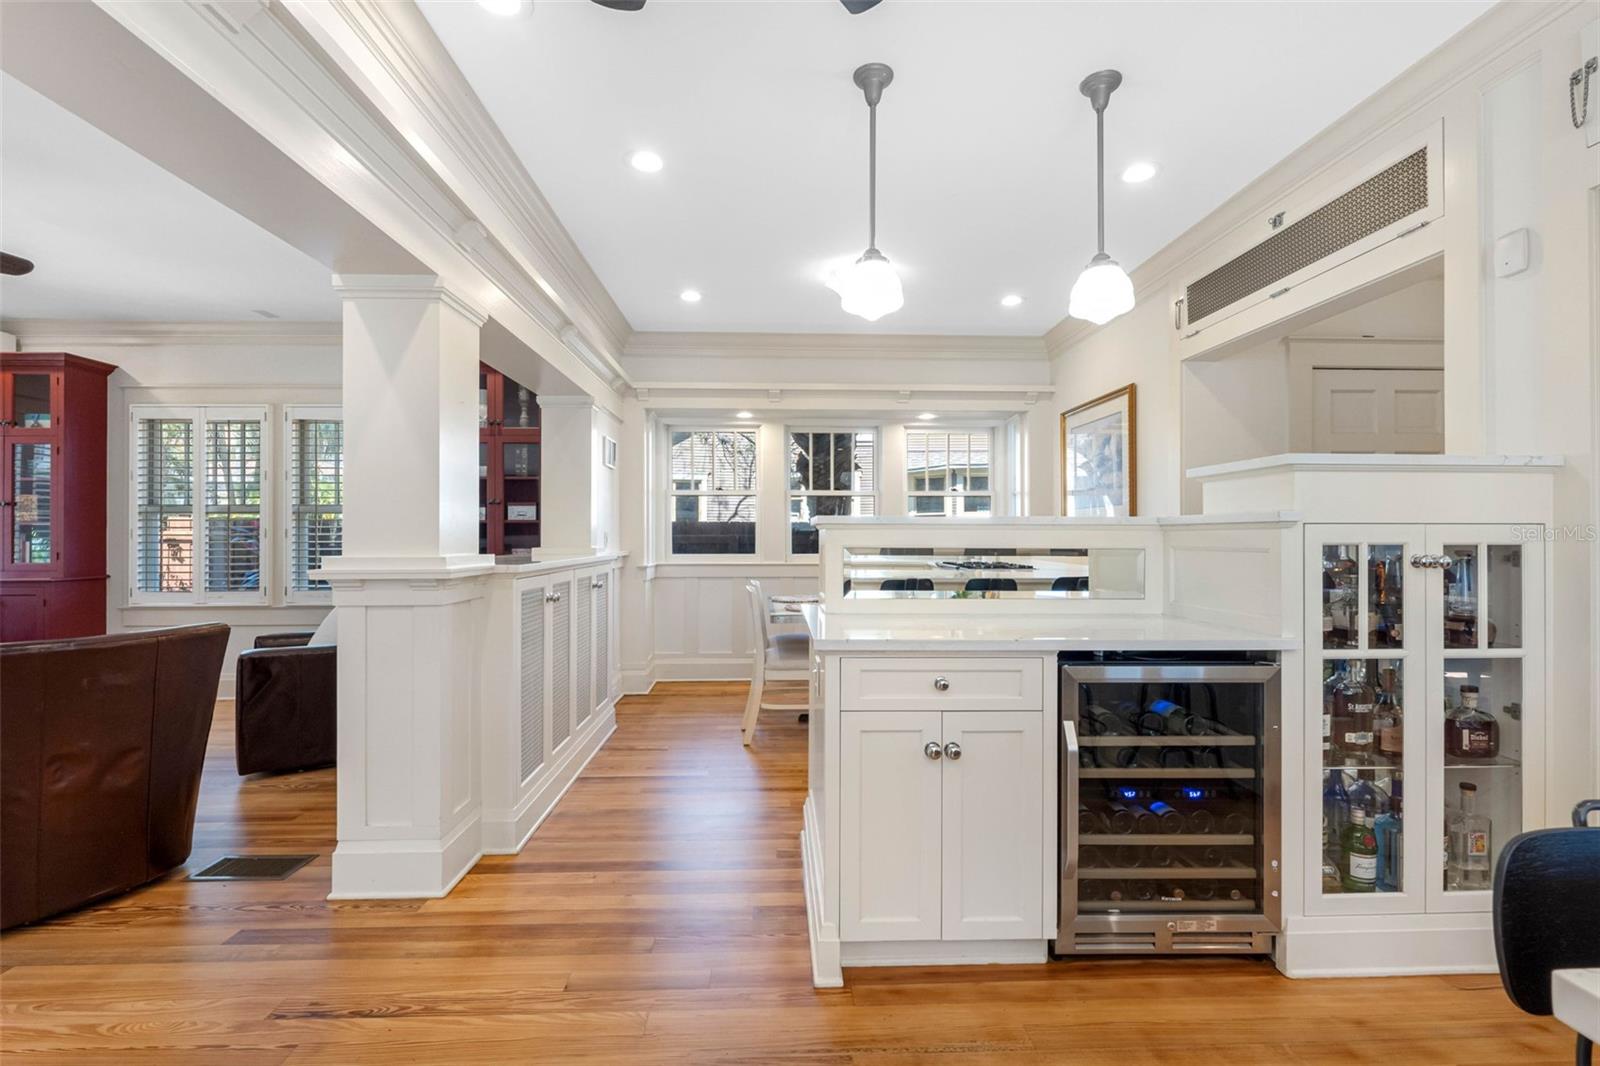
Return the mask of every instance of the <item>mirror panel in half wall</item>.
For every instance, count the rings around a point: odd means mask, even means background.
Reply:
[[[1049,548],[1035,549],[877,547],[843,550],[844,597],[856,601],[922,599],[1141,599],[1144,594],[1145,550],[1122,548]]]

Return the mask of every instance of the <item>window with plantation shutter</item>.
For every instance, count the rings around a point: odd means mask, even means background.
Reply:
[[[322,558],[340,555],[342,534],[343,431],[338,408],[287,408],[285,415],[287,445],[286,486],[288,561],[287,601],[294,602],[327,602],[328,584],[309,575],[321,566]]]
[[[137,405],[130,409],[134,511],[130,603],[265,603],[267,555],[263,551],[263,523],[267,515],[265,455],[266,407],[149,407]]]

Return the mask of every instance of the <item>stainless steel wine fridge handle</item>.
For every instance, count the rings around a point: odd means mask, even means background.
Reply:
[[[1060,808],[1062,849],[1061,872],[1063,881],[1075,879],[1078,868],[1078,823],[1076,806],[1079,790],[1079,746],[1076,724],[1065,718],[1062,722],[1063,739]]]

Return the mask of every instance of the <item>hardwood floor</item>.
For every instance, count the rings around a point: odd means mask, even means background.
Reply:
[[[1515,1011],[1492,976],[1290,982],[1264,962],[1236,959],[1111,960],[994,968],[848,971],[844,990],[811,989],[797,841],[805,773],[803,732],[791,713],[766,713],[753,751],[739,743],[743,684],[661,684],[651,696],[622,702],[617,733],[519,856],[487,858],[443,901],[327,903],[334,820],[333,771],[239,781],[232,767],[231,704],[221,704],[206,769],[192,870],[227,852],[318,851],[318,860],[283,883],[192,883],[177,875],[111,903],[0,937],[0,1053],[6,1062],[153,1064],[478,1063],[840,1066],[1114,1064],[1563,1064],[1571,1062],[1571,1037],[1559,1024]]]

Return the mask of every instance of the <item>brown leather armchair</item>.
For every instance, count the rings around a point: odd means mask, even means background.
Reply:
[[[254,648],[241,652],[237,661],[235,698],[237,770],[239,774],[299,771],[334,765],[336,752],[336,644],[309,645],[312,632],[292,632],[258,636]]]
[[[0,645],[0,925],[0,929],[38,920],[137,887],[188,861],[202,771],[229,627],[218,623],[133,633]]]

